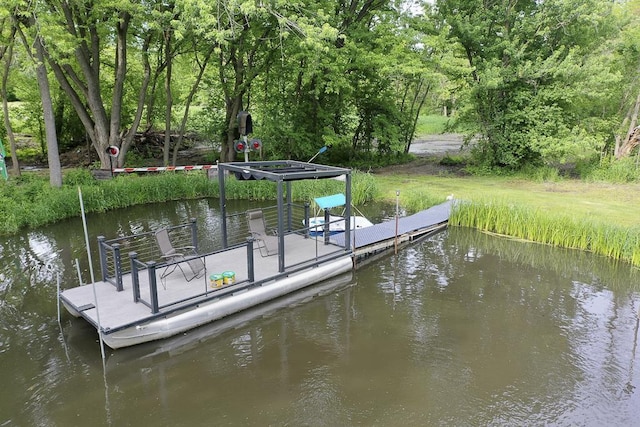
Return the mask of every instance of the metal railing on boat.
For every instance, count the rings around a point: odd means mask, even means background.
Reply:
[[[246,240],[235,239],[226,247],[205,253],[198,253],[197,257],[204,259],[231,250],[246,248],[246,274],[242,274],[246,279],[236,281],[233,286],[220,289],[207,289],[203,292],[161,303],[158,297],[158,269],[166,269],[187,262],[189,258],[184,258],[178,261],[155,261],[162,258],[156,243],[153,231],[135,234],[108,240],[102,236],[98,236],[98,242],[102,280],[114,286],[118,292],[125,290],[123,277],[130,274],[133,301],[147,306],[153,314],[168,312],[212,298],[217,298],[274,280],[340,256],[344,256],[345,252],[339,246],[334,253],[319,255],[317,249],[314,257],[303,262],[287,264],[286,271],[281,271],[264,279],[256,280],[254,258],[255,241],[243,227],[239,227],[238,236],[244,234]],[[285,235],[295,234],[310,238],[310,227],[306,226],[309,222],[309,205],[291,205],[285,220]],[[189,223],[169,227],[170,234],[176,245],[198,247],[196,219],[192,219]],[[277,211],[272,207],[263,208],[266,213],[265,220],[268,228],[275,229],[275,224],[278,220]],[[236,218],[235,222],[242,222],[245,212],[229,215]],[[327,239],[316,239],[317,244],[329,244]],[[129,263],[122,258],[124,252],[128,253]],[[142,292],[140,286],[148,286],[148,291]],[[146,275],[146,280],[141,280],[142,275]],[[325,225],[328,233],[328,223]]]
[[[103,236],[98,236],[98,244],[102,281],[110,283],[115,286],[118,291],[123,291],[123,286],[122,277],[131,271],[122,263],[122,252],[136,252],[139,259],[149,261],[162,258],[154,238],[154,232],[144,232],[108,240]],[[198,245],[196,219],[193,217],[189,223],[168,227],[173,239],[178,246],[193,246],[197,252]]]

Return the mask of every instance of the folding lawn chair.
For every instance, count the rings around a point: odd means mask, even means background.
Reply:
[[[258,243],[258,247],[262,257],[278,254],[278,237],[267,233],[262,209],[256,209],[254,210],[247,211],[247,217],[250,233]]]
[[[173,247],[169,235],[168,228],[163,228],[155,232],[156,239],[162,258],[169,264],[161,274],[161,280],[166,289],[166,277],[172,273],[176,268],[179,268],[186,280],[188,282],[196,278],[202,277],[205,271],[205,264],[193,246]],[[191,273],[188,277],[182,266],[186,264]]]

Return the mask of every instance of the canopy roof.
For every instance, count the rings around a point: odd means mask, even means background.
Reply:
[[[242,180],[260,180],[264,179],[272,181],[291,181],[308,179],[329,178],[337,177],[343,175],[350,174],[350,169],[311,163],[289,160],[276,160],[278,161],[239,162],[221,163],[217,166],[223,170],[228,170],[234,173],[237,179]]]

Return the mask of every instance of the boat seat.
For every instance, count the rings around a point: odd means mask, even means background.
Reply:
[[[206,269],[203,261],[201,257],[196,251],[194,246],[174,247],[170,239],[168,228],[163,228],[155,232],[156,241],[162,257],[168,264],[160,276],[163,286],[166,290],[166,277],[172,273],[178,268],[182,273],[186,281],[189,282],[196,278],[202,277]],[[186,273],[182,265],[186,265],[191,274]]]
[[[267,234],[267,230],[262,209],[247,210],[247,218],[250,234],[255,239],[258,244],[258,248],[263,257],[274,255],[278,253],[278,236]]]

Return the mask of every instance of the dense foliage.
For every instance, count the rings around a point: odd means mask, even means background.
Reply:
[[[11,152],[16,150],[14,131],[31,135],[49,155],[52,172],[57,151],[88,143],[96,151],[102,168],[111,167],[107,147],[118,146],[115,164],[123,166],[132,147],[151,143],[150,133],[162,134],[163,163],[175,163],[178,149],[190,138],[208,142],[223,162],[235,159],[234,142],[240,138],[236,117],[242,111],[251,111],[254,127],[251,136],[263,140],[263,149],[249,157],[309,159],[323,146],[330,146],[324,161],[364,165],[401,159],[409,150],[421,113],[441,113],[452,117],[474,146],[474,161],[479,168],[519,169],[525,166],[626,157],[637,151],[638,133],[640,50],[638,32],[638,0],[607,2],[599,0],[443,0],[416,2],[397,0],[355,0],[336,2],[325,0],[264,1],[244,0],[179,0],[146,2],[66,0],[7,0],[0,5],[0,50],[3,106],[15,99],[11,116],[7,107],[3,112],[3,130]]]
[[[515,168],[601,153],[611,144],[617,123],[616,115],[620,105],[619,88],[625,83],[619,69],[613,66],[609,43],[618,38],[621,21],[612,15],[615,8],[614,3],[597,0],[499,0],[490,2],[475,0],[441,0],[437,2],[439,20],[450,28],[449,39],[459,48],[474,70],[467,78],[470,89],[465,95],[465,103],[460,114],[478,138],[475,151],[479,161],[487,166]],[[608,51],[600,50],[607,45]]]

